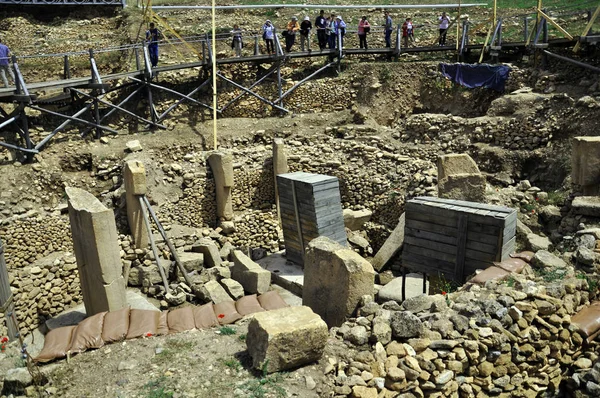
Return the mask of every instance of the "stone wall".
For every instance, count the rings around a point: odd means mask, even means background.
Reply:
[[[590,287],[586,279],[579,278],[571,268],[549,272],[541,279],[529,270],[529,278],[522,275],[513,275],[500,282],[487,282],[485,287],[473,286],[469,289],[445,295],[421,296],[406,300],[401,306],[394,301],[380,305],[367,298],[356,319],[350,320],[333,332],[353,349],[329,362],[335,364],[330,375],[332,389],[338,394],[345,394],[357,389],[368,389],[375,395],[385,390],[430,397],[469,396],[481,397],[488,396],[524,397],[557,396],[563,381],[574,372],[588,372],[596,358],[597,342],[588,348],[582,347],[582,336],[571,327],[571,317],[590,301]]]

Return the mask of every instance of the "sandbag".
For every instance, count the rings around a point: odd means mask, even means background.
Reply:
[[[102,332],[102,339],[106,344],[120,341],[125,339],[126,336],[129,329],[129,324],[130,308],[127,307],[120,310],[107,312],[104,318],[104,322]]]
[[[161,315],[160,311],[133,309],[130,312],[130,317],[129,330],[125,339],[131,339],[145,336],[148,337],[153,336],[157,334],[159,319]]]
[[[71,345],[71,341],[73,332],[78,326],[67,326],[51,330],[45,335],[44,346],[42,350],[34,360],[36,362],[44,363],[60,358],[66,357],[68,349]]]
[[[107,312],[101,312],[85,319],[79,323],[73,334],[69,351],[71,353],[79,353],[89,349],[102,347],[104,344],[102,337],[104,318]]]
[[[262,308],[268,311],[288,307],[288,305],[279,294],[275,291],[269,291],[257,297]]]
[[[258,312],[264,312],[265,310],[261,307],[260,303],[257,298],[256,294],[245,296],[237,300],[235,304],[236,309],[239,314],[243,316]]]
[[[219,325],[219,321],[214,311],[212,302],[202,306],[193,308],[194,321],[196,329],[201,329],[213,327]]]
[[[535,253],[531,251],[522,251],[524,252],[510,254],[510,257],[513,258],[521,259],[527,262],[527,263],[531,263],[532,260],[535,255]]]
[[[193,311],[192,307],[189,306],[181,308],[175,310],[171,310],[168,314],[167,321],[168,321],[169,333],[176,333],[190,330],[195,329],[195,325]]]
[[[509,274],[509,272],[495,266],[491,266],[478,274],[468,281],[475,284],[484,285],[487,281],[499,279]]]
[[[160,313],[159,321],[157,329],[157,335],[164,335],[169,334],[168,318],[169,310],[165,310]]]
[[[231,324],[242,318],[242,315],[238,313],[235,306],[235,302],[231,301],[225,301],[214,305],[213,309],[217,317],[218,321],[221,325]]]
[[[508,272],[521,273],[525,267],[529,263],[520,258],[509,258],[498,262],[494,262],[494,265]]]
[[[584,308],[576,314],[571,318],[571,324],[576,325],[580,331],[584,333],[586,337],[592,336],[600,330],[600,302],[595,302],[590,305]]]

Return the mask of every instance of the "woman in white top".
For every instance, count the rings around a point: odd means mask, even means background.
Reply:
[[[263,40],[265,41],[267,49],[268,54],[273,54],[275,53],[274,44],[274,27],[271,22],[270,20],[267,20],[263,26],[262,28],[263,32]]]
[[[439,22],[439,45],[443,47],[446,43],[446,36],[450,21],[449,17],[446,14],[446,12],[443,12],[441,16],[438,18]]]

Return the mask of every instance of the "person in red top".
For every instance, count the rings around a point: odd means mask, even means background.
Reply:
[[[358,32],[359,42],[360,48],[368,49],[366,37],[370,30],[370,25],[368,21],[366,16],[363,16],[358,25]]]
[[[405,21],[402,26],[402,30],[403,42],[404,47],[408,47],[410,42],[412,47],[413,44],[414,46],[414,26],[412,22],[412,20],[409,16]]]

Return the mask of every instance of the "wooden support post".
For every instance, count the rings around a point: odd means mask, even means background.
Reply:
[[[19,334],[17,322],[15,322],[17,316],[13,316],[15,312],[12,292],[10,288],[9,277],[4,255],[4,245],[0,239],[0,313],[3,313],[8,331],[8,337],[12,340],[17,338]]]
[[[527,43],[529,36],[529,19],[526,15],[524,18],[524,42]]]
[[[585,37],[590,31],[594,23],[600,14],[600,4],[590,18],[588,13],[589,20],[580,37]],[[573,52],[577,53],[578,52],[581,46],[580,41],[575,45]]]
[[[406,300],[406,269],[403,265],[401,268],[402,278],[402,301]]]
[[[70,65],[69,59],[68,55],[64,55],[63,77],[66,80],[71,78]]]
[[[396,44],[394,52],[394,57],[396,61],[399,59],[401,48],[401,35],[402,29],[400,24],[397,25],[396,36]]]

